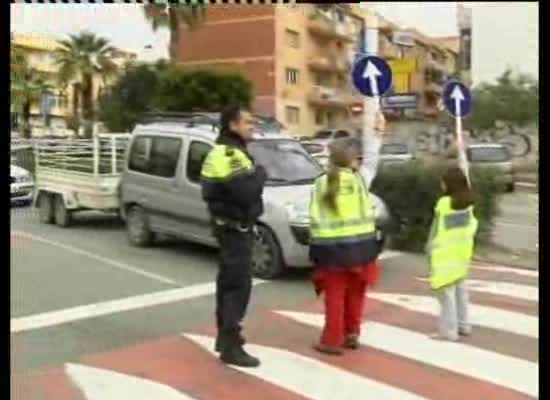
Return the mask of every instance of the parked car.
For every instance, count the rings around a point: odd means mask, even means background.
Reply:
[[[381,145],[380,152],[380,162],[385,165],[406,162],[413,160],[414,158],[407,145],[403,143],[386,143]]]
[[[121,214],[127,225],[129,241],[135,246],[147,246],[152,244],[157,234],[177,237],[209,246],[218,246],[211,230],[210,219],[206,205],[202,198],[199,180],[203,161],[214,144],[218,132],[207,125],[190,124],[183,118],[178,122],[173,119],[165,122],[159,121],[137,125],[133,133],[121,182]],[[249,144],[249,151],[259,164],[264,166],[268,175],[264,196],[265,212],[260,218],[253,254],[253,273],[260,278],[271,279],[278,276],[288,267],[311,267],[308,255],[309,231],[308,205],[313,182],[324,171],[297,140],[277,134],[264,134],[255,136],[255,141]],[[384,227],[391,217],[383,201],[373,195],[379,241],[384,242]]]
[[[499,180],[501,183],[505,185],[508,191],[514,191],[514,185],[512,157],[509,149],[506,145],[495,143],[493,144],[487,143],[481,144],[473,144],[466,147],[466,156],[471,167],[494,168],[501,172]]]
[[[341,129],[338,129],[334,130],[323,130],[319,131],[314,134],[312,139],[318,141],[330,141],[335,139],[339,139],[351,137],[352,135],[350,131],[349,130]]]
[[[10,181],[11,203],[12,205],[19,204],[32,204],[34,188],[34,182],[29,171],[16,165],[12,164],[10,166]]]

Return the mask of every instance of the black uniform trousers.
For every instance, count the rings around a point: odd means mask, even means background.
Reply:
[[[251,265],[252,259],[253,234],[251,229],[244,232],[224,226],[218,226],[214,227],[216,237],[220,246],[220,256],[219,269],[216,284],[216,314],[218,333],[223,335],[230,340],[237,340],[241,329],[241,322],[244,318],[251,297],[252,281]]]

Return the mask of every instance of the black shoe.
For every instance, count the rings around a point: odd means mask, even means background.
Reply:
[[[221,334],[218,334],[215,344],[215,352],[220,353],[223,349],[223,347],[227,341]],[[239,345],[242,346],[246,343],[246,341],[243,336],[239,334],[238,341]]]
[[[231,346],[225,348],[222,352],[220,357],[221,361],[227,364],[242,367],[254,368],[260,366],[260,360],[257,358],[250,355],[240,346]]]

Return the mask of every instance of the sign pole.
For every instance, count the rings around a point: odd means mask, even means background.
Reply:
[[[364,78],[369,79],[374,93],[373,97],[364,96],[363,107],[364,116],[363,121],[363,134],[374,134],[375,122],[376,113],[380,110],[380,103],[378,90],[377,77],[380,73],[373,64],[368,64],[363,74]],[[375,12],[369,10],[367,15],[364,21],[365,25],[365,48],[366,54],[370,56],[372,55],[376,56],[378,52],[378,18]]]
[[[462,118],[470,112],[472,99],[470,91],[465,85],[458,81],[449,81],[444,88],[442,98],[444,105],[448,112],[455,117],[456,135],[456,141],[460,168],[462,169],[466,177],[469,187],[471,183],[469,169],[462,129]]]

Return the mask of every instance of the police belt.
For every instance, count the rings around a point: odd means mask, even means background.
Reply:
[[[252,224],[246,224],[238,221],[220,218],[214,218],[213,223],[218,227],[224,227],[242,232],[248,232],[254,229]]]

